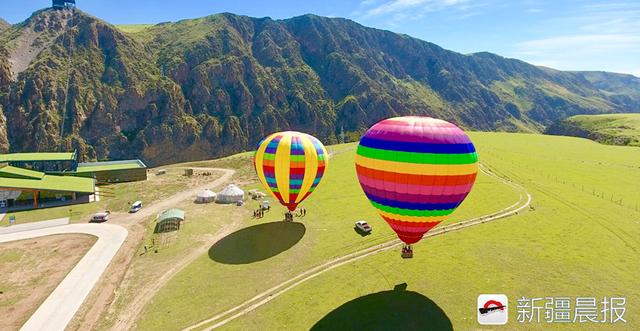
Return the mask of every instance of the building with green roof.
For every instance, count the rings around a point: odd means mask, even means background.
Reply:
[[[163,211],[158,217],[157,222],[154,233],[161,233],[179,230],[182,223],[185,219],[185,212],[182,210],[174,208]]]
[[[147,166],[140,160],[125,160],[121,161],[112,161],[102,162],[82,163],[78,164],[76,170],[72,175],[76,176],[94,178],[99,183],[114,183],[138,181],[143,181],[147,179]]]
[[[37,207],[64,203],[79,203],[92,201],[96,184],[142,181],[147,179],[147,166],[140,160],[130,160],[82,163],[78,163],[78,152],[50,152],[16,153],[0,154],[0,208],[23,208],[28,204]]]
[[[93,178],[99,183],[115,183],[137,181],[142,181],[147,179],[147,166],[140,160],[133,160],[113,161],[78,163],[78,155],[75,150],[74,152],[45,152],[0,154],[0,164],[7,164],[14,167],[42,172],[49,174],[69,175],[74,176]]]
[[[77,160],[77,153],[75,152],[30,153],[18,153],[0,154],[0,163],[6,163],[11,166],[45,172],[70,172],[75,171],[78,163]]]
[[[86,178],[71,176],[65,176],[49,174],[42,172],[14,167],[6,164],[0,164],[0,208],[13,208],[30,207],[37,208],[43,206],[89,202],[95,193],[95,180],[91,178]]]
[[[18,162],[41,161],[75,161],[77,156],[76,152],[52,152],[50,153],[18,153],[0,154],[0,162]]]

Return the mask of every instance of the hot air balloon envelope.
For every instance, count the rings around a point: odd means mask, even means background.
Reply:
[[[258,177],[266,189],[283,205],[291,211],[295,210],[297,205],[307,198],[319,184],[328,165],[328,154],[322,143],[316,138],[308,134],[292,131],[288,131],[271,134],[260,142],[254,157],[254,164]]]
[[[361,185],[366,195],[378,212],[397,234],[400,239],[407,244],[417,243],[426,232],[447,218],[464,200],[473,186],[477,173],[477,155],[474,146],[469,138],[460,128],[446,121],[427,117],[410,116],[386,119],[372,126],[361,139],[357,150],[356,161],[356,171]]]

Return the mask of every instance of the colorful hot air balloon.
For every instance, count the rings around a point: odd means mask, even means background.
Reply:
[[[294,211],[297,205],[307,198],[314,190],[322,178],[328,163],[328,154],[323,144],[316,138],[308,134],[292,131],[273,133],[260,142],[254,157],[254,164],[258,177],[266,189],[290,211]]]
[[[477,175],[477,153],[469,137],[457,126],[446,121],[427,117],[410,116],[386,119],[372,126],[361,139],[357,150],[356,161],[356,171],[361,185],[366,195],[382,217],[406,244],[405,248],[411,252],[411,244],[418,242],[425,233],[447,218],[462,202],[471,190]]]

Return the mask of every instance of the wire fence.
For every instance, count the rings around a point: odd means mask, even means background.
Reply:
[[[557,173],[553,173],[545,171],[537,167],[528,166],[529,163],[517,162],[513,160],[504,158],[493,152],[484,150],[484,154],[488,154],[493,158],[500,160],[501,162],[510,163],[513,167],[523,169],[520,173],[525,174],[535,174],[544,178],[556,184],[560,184],[573,189],[616,205],[620,207],[640,213],[640,201],[633,198],[617,192],[610,192],[596,186],[592,186],[577,182],[568,180],[567,178],[559,177]],[[525,176],[524,180],[533,180],[536,178],[530,178],[533,176]]]

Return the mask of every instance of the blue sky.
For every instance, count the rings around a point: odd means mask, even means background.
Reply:
[[[264,1],[230,0],[177,0],[173,1],[157,0],[78,0],[79,8],[93,15],[115,24],[152,23],[198,17],[221,12],[230,12],[258,17],[286,18],[307,13],[328,16],[346,17],[364,25],[403,33],[435,43],[445,48],[464,53],[487,51],[524,60],[531,63],[566,70],[603,70],[636,74],[640,78],[640,1],[531,0],[517,1],[477,0],[326,0],[322,1],[286,0]],[[20,22],[29,16],[31,12],[49,5],[49,0],[3,0],[0,16],[12,23]]]

